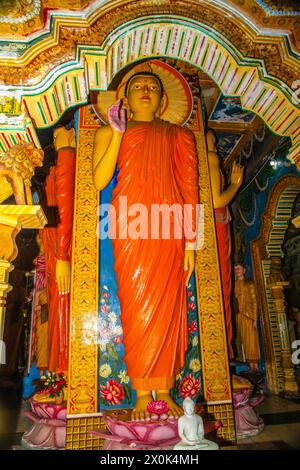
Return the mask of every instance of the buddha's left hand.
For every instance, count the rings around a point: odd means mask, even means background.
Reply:
[[[184,270],[186,274],[186,286],[188,286],[189,281],[192,274],[194,270],[195,264],[195,252],[196,251],[187,249],[185,250],[184,259]]]

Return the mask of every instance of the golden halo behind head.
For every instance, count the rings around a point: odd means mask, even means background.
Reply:
[[[189,119],[193,108],[193,99],[191,91],[187,82],[183,76],[175,69],[164,62],[157,60],[150,60],[134,67],[125,75],[116,90],[111,91],[99,92],[97,98],[97,103],[93,105],[95,112],[102,121],[106,123],[108,122],[107,118],[108,110],[113,103],[120,99],[124,98],[125,87],[128,80],[134,75],[140,72],[151,72],[158,76],[161,80],[164,87],[163,104],[160,110],[159,118],[175,124],[182,125],[186,123]]]

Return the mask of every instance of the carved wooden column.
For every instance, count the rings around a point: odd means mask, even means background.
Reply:
[[[198,130],[194,130],[198,148],[200,203],[204,205],[204,247],[196,252],[196,266],[195,270],[197,290],[200,334],[201,354],[203,373],[203,391],[207,412],[213,419],[222,421],[223,426],[218,431],[218,437],[229,442],[235,442],[234,410],[233,411],[231,384],[226,328],[222,292],[218,252],[209,169],[206,144],[206,140],[201,112],[200,101],[198,107]]]
[[[276,281],[269,284],[272,294],[274,306],[277,314],[281,345],[281,364],[283,371],[283,388],[285,393],[298,393],[298,385],[295,378],[295,373],[291,358],[291,350],[285,305],[284,287],[288,286],[290,282],[282,281]]]

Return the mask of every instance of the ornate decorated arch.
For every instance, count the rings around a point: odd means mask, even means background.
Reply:
[[[270,192],[266,209],[263,216],[260,236],[251,242],[251,247],[253,263],[253,269],[260,312],[268,388],[272,393],[289,392],[297,392],[294,375],[294,370],[291,360],[291,351],[287,328],[283,289],[286,283],[281,279],[272,279],[272,263],[279,263],[283,256],[282,247],[286,231],[291,219],[294,202],[300,191],[300,179],[293,175],[287,175],[280,178]]]
[[[16,101],[22,103],[23,119],[19,118],[17,129],[9,123],[0,126],[0,152],[3,152],[23,135],[29,140],[38,141],[30,125],[36,128],[52,127],[67,109],[87,103],[89,90],[105,90],[120,69],[142,59],[153,57],[166,57],[183,60],[206,72],[214,81],[225,96],[239,96],[244,108],[257,114],[275,134],[290,137],[292,144],[289,156],[296,165],[300,157],[300,109],[293,85],[298,80],[299,58],[293,37],[297,39],[297,30],[292,22],[280,17],[277,26],[289,24],[291,31],[288,36],[277,28],[276,35],[271,36],[263,25],[258,25],[257,11],[267,12],[261,5],[251,10],[257,22],[251,20],[237,7],[221,0],[180,1],[173,4],[166,0],[154,3],[150,0],[142,2],[146,16],[140,16],[140,4],[135,0],[128,1],[116,0],[108,2],[104,0],[98,5],[88,1],[74,6],[74,12],[49,11],[47,22],[42,30],[33,33],[21,41],[8,40],[0,45],[0,76],[1,94],[9,92]],[[17,22],[12,18],[9,23],[22,25],[21,19]],[[4,111],[9,111],[11,100]],[[50,5],[56,1],[46,0]]]

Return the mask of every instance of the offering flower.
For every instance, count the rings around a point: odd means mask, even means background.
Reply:
[[[147,411],[152,414],[155,414],[160,416],[168,413],[169,409],[167,402],[160,400],[156,401],[153,401],[147,404]]]
[[[59,396],[63,389],[67,387],[66,376],[62,373],[57,374],[48,372],[47,374],[40,377],[40,379],[43,384],[43,388],[40,393],[43,393],[48,392],[51,398],[53,398],[57,396]]]

